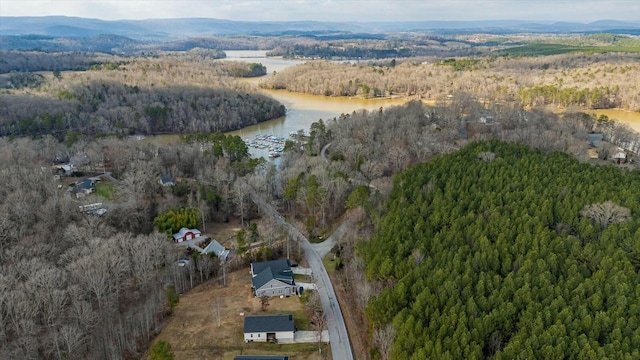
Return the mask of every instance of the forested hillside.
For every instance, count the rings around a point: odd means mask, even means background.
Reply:
[[[200,49],[184,53],[163,53],[163,59],[106,57],[110,62],[93,64],[85,71],[62,72],[55,68],[56,59],[68,57],[12,53],[6,65],[22,66],[19,59],[32,59],[53,73],[12,73],[4,75],[8,81],[8,89],[0,100],[0,135],[32,136],[51,133],[62,140],[69,130],[86,134],[122,134],[187,133],[229,131],[285,115],[285,107],[247,85],[236,82],[235,77],[259,76],[267,71],[261,64],[213,61],[217,53]],[[81,56],[69,55],[70,67],[82,65]],[[87,61],[98,58],[90,56]]]
[[[378,341],[378,350],[394,359],[630,358],[640,358],[640,301],[636,290],[640,284],[637,273],[640,269],[640,172],[611,167],[582,164],[569,155],[557,152],[546,154],[522,145],[493,141],[472,144],[455,153],[436,157],[429,162],[414,167],[397,176],[372,240],[361,247],[368,278],[386,285],[380,294],[370,301],[366,313],[377,334],[395,334],[393,345]]]
[[[60,52],[54,53],[35,51],[0,51],[0,73],[19,72],[53,71],[76,70],[86,70],[92,66],[105,63],[122,61],[119,57],[101,53],[67,52]]]
[[[289,68],[267,79],[260,85],[265,88],[281,89],[318,95],[375,97],[384,96],[404,96],[435,100],[444,99],[449,95],[459,92],[466,92],[484,101],[520,101],[523,105],[532,106],[551,104],[563,106],[575,105],[584,108],[605,108],[618,107],[636,111],[640,110],[640,94],[635,79],[640,78],[639,54],[600,54],[596,55],[570,54],[528,58],[499,58],[491,57],[443,59],[439,58],[424,58],[419,62],[415,60],[391,60],[368,63],[362,62],[356,64],[315,61]]]
[[[191,143],[183,142],[162,146],[133,139],[79,137],[73,145],[67,146],[50,136],[12,139],[0,138],[0,243],[0,359],[140,359],[169,316],[179,294],[220,273],[220,263],[214,256],[193,257],[187,266],[177,266],[176,261],[185,254],[175,247],[167,234],[154,230],[154,220],[158,215],[188,207],[191,214],[197,213],[197,227],[204,230],[202,221],[226,221],[240,212],[249,220],[252,214],[247,192],[235,183],[239,175],[254,184],[262,184],[274,178],[264,174],[263,161],[248,158],[247,145],[238,137],[214,134],[191,139]],[[112,182],[107,175],[95,184],[96,193],[76,198],[72,191],[75,184],[88,176],[55,178],[51,166],[54,159],[71,159],[80,171],[95,174],[107,171],[118,180]],[[182,180],[172,190],[161,186],[159,180],[163,173]],[[106,214],[78,211],[89,204],[98,204],[106,209]],[[235,259],[227,263],[228,271],[241,264]]]

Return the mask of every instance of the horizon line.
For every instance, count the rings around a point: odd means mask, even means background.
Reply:
[[[303,20],[238,20],[210,17],[159,17],[139,19],[128,18],[116,19],[105,19],[89,17],[62,15],[23,16],[5,15],[0,15],[0,18],[65,18],[78,19],[95,20],[108,22],[129,21],[175,20],[213,20],[235,22],[260,23],[297,23],[302,22],[325,23],[417,23],[426,22],[449,23],[455,22],[462,23],[485,22],[506,22],[510,21],[514,22],[537,23],[553,24],[556,23],[571,23],[588,25],[599,22],[612,21],[626,23],[640,23],[640,19],[634,20],[621,20],[610,18],[605,18],[586,22],[575,20],[545,20],[541,19],[533,20],[526,20],[513,18],[509,19],[471,20],[401,20],[383,21],[379,20],[367,21],[345,20],[341,21]]]

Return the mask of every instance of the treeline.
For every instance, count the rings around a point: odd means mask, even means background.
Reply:
[[[326,45],[324,44],[316,44],[311,46],[297,45],[284,47],[280,47],[268,52],[268,56],[282,56],[288,58],[308,58],[331,59],[383,59],[397,57],[406,57],[424,55],[422,54],[417,54],[409,48],[402,48],[398,49],[394,48],[377,49],[373,48],[347,47]]]
[[[517,46],[497,50],[495,53],[506,56],[540,56],[580,52],[588,54],[601,53],[640,53],[640,42],[634,37],[609,33],[600,33],[579,37],[567,37],[549,38],[544,36],[540,37],[536,37]]]
[[[603,86],[590,89],[563,88],[553,85],[543,85],[526,88],[521,88],[518,92],[517,96],[524,106],[536,106],[550,104],[565,106],[578,106],[582,108],[594,109],[613,108],[618,106],[619,92],[619,86],[615,85],[612,89],[607,86]]]
[[[301,42],[305,43],[318,41],[311,38],[301,38],[297,36],[285,36],[281,37],[269,36],[229,36],[189,38],[171,41],[144,41],[116,35],[99,35],[91,37],[58,37],[34,35],[23,35],[19,36],[0,36],[0,50],[34,51],[51,52],[99,52],[107,54],[131,56],[145,56],[150,53],[166,51],[189,51],[196,48],[221,51],[226,50],[268,50]]]
[[[463,56],[488,54],[489,48],[487,43],[469,41],[460,36],[436,36],[420,34],[388,34],[376,38],[366,39],[353,34],[351,38],[341,39],[331,36],[320,36],[309,39],[312,41],[291,43],[276,47],[267,53],[270,56],[281,56],[289,58],[307,58],[333,60],[339,59],[346,60],[365,60],[431,56]]]
[[[318,61],[312,61],[286,69],[264,80],[259,86],[271,89],[286,89],[291,91],[328,96],[361,96],[365,97],[392,96],[413,97],[435,101],[459,92],[465,92],[485,101],[519,101],[521,89],[549,86],[555,87],[567,94],[573,90],[572,96],[563,96],[562,104],[613,107],[618,107],[635,111],[640,110],[640,94],[635,89],[635,79],[640,77],[639,54],[604,54],[594,55],[572,54],[529,58],[462,58],[441,60],[437,58],[400,59],[396,62],[374,63],[361,62],[354,64]],[[531,95],[524,98],[534,103],[539,102]],[[611,96],[606,96],[607,86]]]
[[[267,71],[267,67],[259,63],[254,63],[234,62],[230,64],[227,61],[227,65],[230,66],[229,75],[235,77],[257,77],[261,76],[266,75]]]
[[[640,222],[635,211],[640,203],[640,172],[581,164],[569,155],[556,152],[548,155],[521,145],[494,141],[472,144],[453,154],[434,158],[397,176],[372,240],[361,247],[368,278],[386,284],[379,295],[371,300],[366,312],[374,332],[380,335],[376,344],[383,358],[400,359],[446,358],[491,359],[526,357],[563,358],[635,358],[640,356],[640,330],[635,290],[638,286]]]
[[[55,53],[32,51],[8,51],[0,50],[0,73],[20,72],[55,71],[78,70],[87,70],[93,65],[107,63],[116,63],[122,61],[122,58],[106,54],[81,52],[59,52]]]
[[[185,133],[229,131],[285,115],[285,108],[275,100],[260,94],[245,84],[236,84],[230,75],[249,76],[266,71],[262,65],[233,62],[213,61],[194,52],[185,58],[153,59],[127,59],[127,63],[114,66],[102,66],[91,71],[43,75],[37,74],[27,78],[28,91],[15,89],[0,99],[0,135],[34,136],[44,134],[53,134],[61,140],[70,131],[88,134],[124,134]]]
[[[285,115],[285,107],[265,95],[241,93],[231,90],[188,87],[155,88],[143,89],[105,81],[88,83],[85,87],[75,87],[58,92],[59,99],[39,103],[38,98],[21,95],[10,95],[2,97],[4,105],[0,114],[4,121],[0,126],[0,135],[34,136],[44,134],[53,134],[60,138],[71,130],[91,135],[100,134],[132,134],[183,133],[229,131]]]

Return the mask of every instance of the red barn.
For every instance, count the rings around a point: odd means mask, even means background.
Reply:
[[[185,227],[183,227],[177,233],[173,234],[174,241],[179,242],[187,241],[198,237],[201,236],[201,232],[197,229],[189,229]]]

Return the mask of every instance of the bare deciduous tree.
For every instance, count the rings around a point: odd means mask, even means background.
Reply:
[[[387,360],[390,359],[391,348],[396,335],[396,331],[392,323],[388,323],[384,328],[376,329],[373,334],[373,342],[378,349],[383,360]]]
[[[619,223],[627,221],[631,219],[631,213],[629,209],[609,201],[602,203],[587,205],[580,211],[580,215],[590,219],[600,226],[601,229],[605,229],[609,225],[615,223]]]
[[[412,255],[415,263],[418,267],[424,260],[424,256],[425,257],[424,253],[419,248],[415,248],[412,252]]]
[[[218,326],[219,327],[221,327],[222,311],[222,305],[223,299],[219,297],[217,297],[214,301],[213,307],[213,311],[217,320]]]
[[[232,190],[233,194],[233,201],[236,206],[240,216],[242,225],[244,226],[244,221],[246,213],[247,203],[249,196],[249,189],[247,184],[243,181],[236,181],[233,186]]]
[[[260,302],[261,308],[262,311],[266,311],[269,305],[270,298],[266,295],[262,295],[260,298]]]
[[[58,334],[60,343],[64,350],[64,358],[71,359],[80,359],[82,355],[79,350],[84,343],[85,339],[85,334],[78,326],[74,325],[63,325],[60,329]]]
[[[314,291],[310,293],[307,304],[307,307],[311,313],[310,319],[314,329],[319,352],[322,354],[322,349],[323,333],[325,329],[326,331],[328,321],[325,314],[323,310],[318,291]]]

